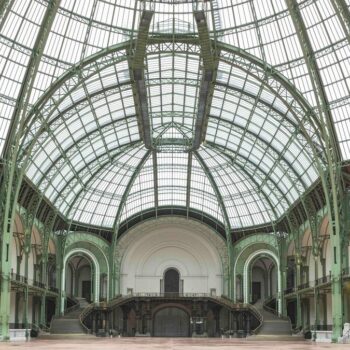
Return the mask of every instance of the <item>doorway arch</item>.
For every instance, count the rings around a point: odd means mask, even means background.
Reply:
[[[186,311],[181,308],[174,306],[170,306],[159,309],[154,315],[153,326],[153,336],[158,337],[189,337],[190,333],[190,319],[189,315]]]
[[[282,290],[281,279],[280,267],[279,260],[275,253],[267,249],[261,249],[249,255],[244,265],[244,275],[243,273],[244,281],[244,303],[249,303],[249,292],[250,288],[249,281],[249,275],[251,263],[259,256],[267,256],[271,258],[274,262],[277,269],[277,274],[278,308],[278,312],[282,314],[282,305],[281,294]]]
[[[62,277],[61,282],[62,290],[61,313],[64,314],[64,308],[65,302],[64,304],[65,294],[66,268],[69,258],[75,255],[79,255],[79,254],[87,256],[92,262],[94,272],[93,276],[94,280],[94,302],[99,302],[100,294],[100,266],[98,261],[95,255],[88,250],[83,248],[77,248],[72,250],[64,257],[63,266]]]

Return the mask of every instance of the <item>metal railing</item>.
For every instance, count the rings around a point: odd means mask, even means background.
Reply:
[[[131,293],[124,296],[123,297],[144,297],[165,298],[204,298],[213,297],[215,298],[216,297],[208,293],[182,293],[172,292],[156,293],[150,292],[152,293],[142,292],[143,293],[137,292],[139,293]]]
[[[264,300],[263,304],[263,308],[264,310],[269,312],[284,320],[289,321],[291,322],[290,318],[291,317],[282,315],[276,308],[277,306],[277,299],[276,295],[274,295],[268,298],[269,299]],[[269,304],[273,302],[274,300],[275,302],[275,308],[272,307],[267,304]]]
[[[50,327],[46,326],[48,325],[44,325],[40,324],[42,325],[34,324],[33,322],[32,327],[32,329],[34,329],[38,331],[42,330],[43,331],[49,333],[50,333]]]
[[[73,305],[65,309],[64,313],[66,314],[67,313],[80,309],[80,302],[73,296],[67,296],[66,298],[70,300],[73,304]]]
[[[316,287],[317,286],[322,284],[326,284],[331,282],[331,275],[330,274],[317,279],[315,282]]]
[[[90,334],[91,332],[91,331],[84,323],[84,321],[88,316],[94,309],[100,303],[91,303],[85,308],[83,310],[79,316],[79,320],[81,325],[83,328],[85,333]]]
[[[52,286],[49,286],[46,284],[36,280],[30,279],[22,275],[12,272],[10,274],[11,281],[23,284],[31,287],[35,287],[53,292],[58,294],[60,292],[59,291],[56,287]]]
[[[331,283],[332,279],[332,278],[331,274],[327,274],[329,275],[323,276],[313,281],[310,281],[300,284],[296,287],[291,287],[284,290],[284,294],[290,294],[301,290],[316,287],[325,284]],[[345,271],[350,269],[349,268],[345,268],[342,272],[343,276],[350,272]]]

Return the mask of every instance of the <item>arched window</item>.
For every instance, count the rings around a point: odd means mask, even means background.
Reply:
[[[178,271],[176,269],[170,268],[164,273],[164,292],[167,293],[179,293],[180,291],[180,275]]]

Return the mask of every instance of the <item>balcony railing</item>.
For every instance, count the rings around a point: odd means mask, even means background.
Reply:
[[[329,283],[331,282],[331,275],[326,275],[328,276],[324,276],[316,280],[315,283],[316,287],[318,285]]]
[[[19,274],[13,273],[10,274],[11,280],[12,281],[17,282],[30,286],[48,290],[55,293],[57,293],[60,291],[54,286],[48,286],[44,283],[34,280],[26,278],[26,277]]]
[[[169,298],[201,298],[199,297],[206,298],[210,297],[212,298],[216,298],[217,296],[216,295],[212,295],[208,293],[181,293],[173,292],[155,293],[151,292],[149,293],[145,292],[139,293],[131,293],[126,295],[126,296],[139,297],[148,297]]]

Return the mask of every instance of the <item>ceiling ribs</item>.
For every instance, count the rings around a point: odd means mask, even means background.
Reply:
[[[155,11],[143,10],[141,17],[136,42],[131,60],[129,62],[131,74],[134,99],[136,111],[138,119],[138,124],[140,136],[148,150],[153,148],[152,143],[150,120],[148,111],[147,92],[145,80],[145,63],[146,49],[150,26],[151,21]]]

